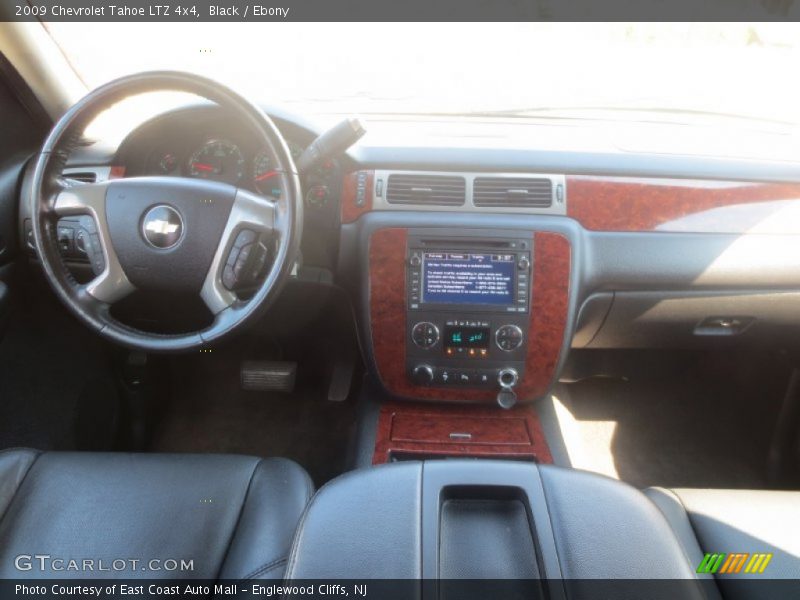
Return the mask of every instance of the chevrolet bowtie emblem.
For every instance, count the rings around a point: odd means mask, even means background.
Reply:
[[[167,205],[159,205],[149,209],[142,220],[142,234],[146,242],[157,249],[167,249],[176,246],[180,241],[184,232],[184,226],[181,216],[176,209]]]
[[[164,235],[174,233],[179,230],[180,225],[176,223],[170,223],[169,221],[159,220],[154,220],[146,223],[145,230]]]

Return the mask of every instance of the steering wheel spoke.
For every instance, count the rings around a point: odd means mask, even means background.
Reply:
[[[56,194],[52,205],[53,211],[58,217],[77,216],[88,216],[92,219],[86,222],[84,248],[91,267],[96,276],[89,282],[82,286],[86,294],[103,303],[112,304],[129,295],[135,288],[128,279],[120,263],[111,241],[106,218],[106,195],[108,188],[108,182],[92,183],[64,187]]]
[[[52,210],[60,217],[83,215],[91,215],[96,219],[100,216],[105,216],[105,200],[108,187],[108,182],[99,182],[71,185],[67,184],[61,185],[52,202]]]
[[[201,297],[211,312],[216,315],[235,303],[238,297],[236,292],[255,285],[269,266],[271,255],[271,248],[274,236],[279,229],[279,205],[277,201],[240,188],[236,193],[230,213],[218,247],[201,290]]]

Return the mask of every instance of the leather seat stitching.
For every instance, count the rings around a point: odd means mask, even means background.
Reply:
[[[19,491],[22,487],[28,476],[41,455],[44,453],[40,451],[32,450],[35,454],[33,459],[24,474],[18,485],[14,491],[14,493],[9,502],[6,510],[0,517],[0,525],[2,525],[4,519],[11,508],[16,498]],[[31,449],[19,447],[14,447],[2,451],[2,454],[10,453],[22,450],[30,451]]]
[[[254,476],[259,466],[264,462],[263,457],[257,461],[253,467],[243,499],[239,511],[236,522],[232,530],[225,553],[221,562],[215,579],[218,579],[224,567],[241,521],[245,506],[248,499]]]
[[[278,567],[287,562],[287,558],[285,556],[269,562],[259,567],[241,579],[245,580],[252,579],[258,575],[273,570]]]
[[[348,478],[354,472],[351,472],[327,482],[315,492],[313,490],[313,485],[308,486],[312,493],[301,516],[297,526],[295,532],[287,563],[286,576],[290,576],[291,572],[294,568],[296,561],[299,544],[305,522],[310,510],[323,490],[330,486],[332,487],[336,481],[340,482]]]

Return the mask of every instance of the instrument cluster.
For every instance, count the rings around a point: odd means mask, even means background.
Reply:
[[[247,188],[267,196],[280,197],[281,191],[276,165],[270,153],[265,148],[254,148],[249,144],[224,135],[209,134],[202,136],[202,141],[187,148],[179,144],[162,144],[151,152],[146,163],[146,174],[153,175],[190,177],[217,181]],[[336,190],[342,173],[336,160],[329,160],[303,176],[305,203],[312,208],[324,207]],[[286,139],[292,157],[296,160],[304,151],[304,146],[294,140]]]

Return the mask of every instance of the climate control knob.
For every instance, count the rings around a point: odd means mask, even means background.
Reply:
[[[524,338],[522,330],[518,326],[508,324],[498,328],[495,333],[495,340],[498,347],[503,351],[510,352],[520,347]]]
[[[432,367],[426,364],[422,364],[414,367],[411,374],[412,381],[418,385],[427,386],[432,384],[434,380],[434,372]]]
[[[433,323],[427,322],[419,322],[414,325],[412,329],[412,339],[415,344],[421,348],[427,349],[435,345],[439,339],[439,329]]]

